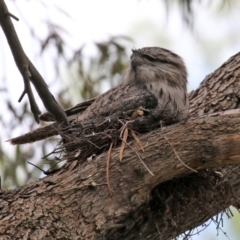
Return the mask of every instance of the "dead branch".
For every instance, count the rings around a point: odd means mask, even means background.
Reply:
[[[16,32],[12,23],[11,18],[13,16],[8,10],[4,0],[0,0],[0,23],[4,33],[6,37],[14,58],[16,64],[23,78],[25,87],[23,92],[19,100],[20,102],[26,93],[29,99],[30,105],[35,119],[39,124],[39,114],[41,113],[34,98],[30,84],[30,80],[32,82],[42,101],[47,110],[53,115],[57,122],[62,123],[68,124],[68,120],[65,113],[62,109],[58,104],[50,92],[47,86],[42,77],[35,67],[26,55],[23,49],[19,40]]]

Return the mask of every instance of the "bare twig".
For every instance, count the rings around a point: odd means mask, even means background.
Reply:
[[[75,106],[64,110],[67,116],[73,116],[75,114],[80,114],[95,101],[96,98],[91,98],[93,99],[87,100],[85,101],[76,105]],[[47,112],[44,113],[39,116],[39,119],[42,121],[55,121],[55,120],[51,113]]]
[[[42,77],[35,67],[26,55],[22,47],[10,17],[14,17],[8,10],[4,0],[0,0],[0,24],[6,37],[14,58],[16,64],[22,76],[23,76],[25,88],[19,100],[21,100],[26,93],[27,93],[31,106],[31,110],[33,113],[36,121],[39,122],[39,114],[41,113],[37,105],[32,92],[30,84],[30,80],[32,82],[42,101],[47,110],[53,115],[57,122],[66,124],[67,126],[69,123],[65,113],[55,100],[48,88]]]
[[[9,12],[5,14],[7,14],[8,15],[14,19],[14,20],[19,21],[19,18],[18,18],[14,15]]]
[[[136,154],[143,165],[152,176],[154,176],[154,174],[152,172],[143,161],[141,157],[138,153],[138,152],[133,149],[126,141],[125,143],[126,145],[136,153],[134,154]],[[123,139],[120,140],[125,141]]]
[[[173,149],[174,153],[179,161],[187,168],[196,173],[197,173],[197,171],[186,165],[181,159],[178,155],[175,149],[171,143],[170,142],[165,135],[163,131],[162,121],[160,121],[161,132],[162,132],[164,138],[171,147]]]
[[[123,133],[123,140],[121,144],[119,155],[120,161],[122,161],[124,150],[125,146],[125,142],[127,142],[128,134],[128,128],[126,127]]]
[[[107,184],[110,196],[112,197],[113,195],[112,191],[110,187],[109,174],[109,167],[111,156],[112,149],[113,145],[113,142],[111,142],[108,152],[107,158],[106,173]]]
[[[44,173],[45,175],[49,175],[59,171],[61,168],[56,169],[52,169],[57,163],[54,164],[51,168],[46,171],[34,164],[30,162],[26,162],[35,167]]]
[[[140,140],[136,134],[133,130],[130,130],[131,133],[133,137],[138,144],[142,151],[143,153],[144,151],[144,149]]]

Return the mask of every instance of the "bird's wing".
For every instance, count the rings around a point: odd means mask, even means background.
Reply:
[[[130,111],[133,111],[141,107],[148,109],[152,109],[157,107],[158,101],[154,94],[147,90],[144,85],[140,85],[132,84],[126,85],[122,84],[116,88],[110,90],[96,98],[96,100],[84,111],[85,112],[78,117],[78,121],[84,120],[96,116],[110,116],[114,114],[119,116]]]
[[[83,112],[95,101],[96,97],[91,99],[78,104],[73,107],[69,108],[64,110],[66,114],[68,117],[73,115],[80,114]],[[55,121],[55,120],[54,116],[50,113],[49,112],[45,112],[39,116],[39,118],[41,121],[50,122]]]

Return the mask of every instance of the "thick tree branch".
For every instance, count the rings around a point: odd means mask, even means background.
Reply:
[[[6,37],[14,58],[16,64],[20,72],[23,77],[25,88],[19,100],[20,101],[27,92],[30,103],[31,109],[33,113],[36,121],[39,122],[39,114],[41,113],[37,105],[35,100],[31,89],[30,82],[31,81],[35,87],[35,88],[43,102],[43,103],[46,108],[55,118],[59,123],[64,123],[68,126],[68,120],[65,113],[62,109],[58,104],[48,89],[48,88],[41,75],[34,66],[24,52],[13,25],[10,16],[13,16],[9,12],[5,3],[4,0],[0,0],[0,23]]]
[[[80,168],[76,161],[53,176],[49,176],[39,181],[15,190],[1,193],[1,217],[0,232],[4,233],[9,236],[6,231],[19,237],[27,233],[23,230],[29,228],[34,221],[39,229],[47,229],[42,237],[51,236],[56,239],[57,235],[49,232],[56,217],[62,221],[56,221],[54,229],[57,234],[63,228],[69,228],[66,239],[76,239],[80,237],[86,227],[87,231],[82,239],[101,239],[101,235],[109,239],[132,239],[141,233],[143,239],[157,234],[157,225],[163,239],[169,239],[188,229],[201,224],[206,220],[237,201],[235,196],[240,197],[239,186],[239,176],[234,176],[229,169],[226,174],[233,176],[230,185],[226,184],[226,176],[219,177],[217,173],[213,172],[210,179],[201,175],[203,169],[210,169],[227,165],[240,163],[240,114],[227,115],[192,119],[185,125],[177,124],[164,128],[164,133],[171,143],[185,164],[198,171],[198,174],[193,173],[180,162],[162,134],[161,129],[142,136],[139,139],[144,143],[145,152],[140,154],[144,162],[155,175],[150,175],[131,149],[125,149],[123,161],[119,162],[119,149],[115,149],[111,157],[109,177],[114,198],[110,198],[106,182],[106,174],[107,152],[88,163],[84,163]],[[194,180],[199,184],[198,188],[188,187],[191,191],[188,201],[184,202],[181,206],[184,210],[181,216],[175,208],[176,214],[173,219],[173,206],[170,202],[169,197],[180,193],[173,188],[178,188],[187,191],[186,186],[182,183],[183,179],[190,182]],[[210,194],[216,198],[207,211],[201,211],[211,199]],[[170,196],[165,192],[170,190],[168,184],[174,185]],[[168,218],[177,221],[182,221],[175,225],[167,220]],[[138,151],[138,144],[134,142],[130,145]],[[198,204],[192,202],[193,196],[198,198]],[[150,211],[155,205],[159,205],[156,211]],[[140,231],[136,230],[138,226],[147,229]],[[181,179],[176,182],[169,181],[176,178]],[[155,197],[156,192],[160,193],[160,198]],[[168,204],[161,202],[164,197]],[[205,184],[215,184],[214,188]],[[74,231],[75,227],[83,230]],[[198,216],[190,214],[198,212]],[[223,202],[223,197],[229,200]],[[166,210],[169,203],[170,210]],[[59,224],[64,222],[64,227]],[[8,207],[11,200],[11,208]],[[68,220],[64,220],[66,216]]]

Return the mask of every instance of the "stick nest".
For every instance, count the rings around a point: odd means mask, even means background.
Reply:
[[[114,115],[107,117],[100,116],[80,122],[76,120],[71,122],[69,127],[64,128],[60,128],[59,131],[62,139],[58,145],[51,154],[62,153],[61,160],[74,161],[74,160],[83,161],[87,159],[88,157],[99,154],[108,150],[111,143],[112,143],[114,147],[120,144],[122,140],[122,134],[124,129],[127,128],[135,132],[141,133],[145,133],[156,128],[160,126],[160,118],[153,118],[152,115],[140,116],[133,116],[136,115],[136,111],[132,111],[132,116],[137,119],[132,120],[132,117],[124,116],[119,117],[119,116]],[[165,114],[165,116],[162,115],[164,122],[169,124],[177,122],[176,116],[169,115]]]

